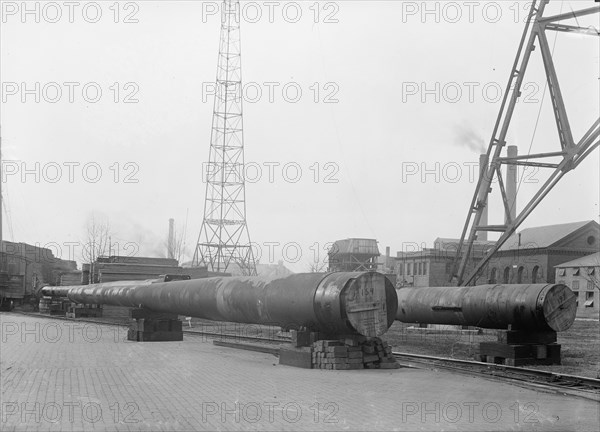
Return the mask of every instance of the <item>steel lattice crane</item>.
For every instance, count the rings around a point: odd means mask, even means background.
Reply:
[[[596,6],[553,16],[544,16],[544,10],[550,0],[536,0],[532,4],[495,125],[487,151],[487,165],[482,170],[472,198],[456,255],[451,281],[459,285],[468,285],[473,283],[477,276],[493,255],[499,249],[566,173],[576,168],[600,143],[600,117],[594,121],[587,131],[577,140],[573,137],[546,33],[548,31],[577,33],[599,37],[598,29],[580,27],[561,23],[566,20],[593,14],[600,14],[600,6]],[[560,148],[552,152],[514,156],[515,155],[502,156],[502,151],[506,144],[506,136],[518,98],[521,94],[521,86],[531,56],[536,47],[540,48],[559,139]],[[539,188],[519,213],[515,215],[508,199],[501,171],[501,165],[538,167],[552,170],[548,178]],[[496,178],[505,210],[505,225],[480,225],[492,191],[491,184]],[[467,274],[466,270],[477,232],[500,232],[501,236],[480,262]]]

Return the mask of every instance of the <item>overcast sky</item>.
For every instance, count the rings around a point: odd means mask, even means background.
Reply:
[[[285,244],[300,244],[303,255],[296,259],[295,246],[288,247],[286,265],[295,271],[306,271],[317,249],[322,260],[327,242],[349,237],[377,238],[382,253],[388,245],[394,253],[415,242],[431,247],[435,237],[459,237],[475,185],[478,155],[488,144],[500,105],[499,90],[505,87],[523,29],[527,2],[426,2],[405,2],[356,0],[326,2],[243,2],[242,35],[246,161],[253,181],[247,183],[247,219],[252,241],[261,246],[260,263],[280,260]],[[150,1],[81,3],[72,10],[62,3],[27,2],[29,9],[39,8],[39,24],[34,13],[22,15],[22,2],[2,2],[0,59],[2,88],[1,123],[4,165],[3,191],[5,199],[4,239],[35,244],[62,244],[83,240],[86,221],[94,211],[111,221],[114,242],[139,244],[138,255],[164,255],[169,218],[174,218],[181,230],[187,218],[187,245],[191,256],[201,226],[205,192],[202,168],[208,157],[213,100],[208,88],[215,79],[220,20],[213,12],[219,2],[181,1]],[[556,38],[554,58],[576,142],[599,115],[599,38],[561,33]],[[560,150],[538,49],[534,52],[508,138],[523,154]],[[521,227],[598,219],[599,184],[598,149],[578,169],[568,174]],[[521,207],[547,174],[543,171],[525,173],[518,195]],[[547,15],[592,6],[590,1],[551,1]],[[502,222],[500,203],[490,203],[490,223]],[[599,25],[597,15],[579,19],[579,25]],[[540,119],[530,151],[537,115]],[[62,258],[71,258],[65,245]],[[269,243],[275,255],[268,257]],[[549,32],[550,45],[556,34]]]

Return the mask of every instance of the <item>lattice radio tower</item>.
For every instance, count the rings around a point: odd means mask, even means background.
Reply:
[[[209,159],[206,171],[206,188],[204,216],[193,260],[193,265],[206,265],[210,271],[225,272],[233,262],[239,267],[244,275],[256,275],[255,261],[246,220],[243,132],[240,21],[240,0],[223,0],[222,5],[220,43],[217,70]]]

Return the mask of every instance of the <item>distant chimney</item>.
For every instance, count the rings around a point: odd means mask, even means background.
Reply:
[[[390,257],[390,248],[388,245],[386,248],[386,257]]]
[[[513,221],[516,217],[516,206],[517,184],[517,165],[511,164],[507,164],[506,177],[506,195],[509,208],[510,212],[510,216]],[[507,147],[507,158],[513,158],[518,156],[518,150],[517,146],[512,145]],[[509,220],[505,219],[505,224],[507,224]]]
[[[479,163],[480,175],[484,173],[487,168],[489,159],[487,154],[481,154],[479,158]],[[480,221],[479,225],[484,226],[488,226],[488,207],[489,203],[488,202],[483,210]],[[477,239],[479,240],[488,241],[488,231],[479,231],[477,235]],[[480,191],[480,199],[484,199],[482,198],[485,197],[487,191],[483,190],[485,191]]]
[[[174,219],[170,217],[169,222],[169,230],[167,248],[168,248],[167,253],[168,258],[172,259],[176,258],[174,256]]]

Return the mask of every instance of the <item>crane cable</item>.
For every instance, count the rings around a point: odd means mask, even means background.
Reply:
[[[547,80],[545,81],[542,97],[540,103],[539,108],[530,143],[528,150],[527,155],[530,155],[535,138],[541,115],[541,113],[548,85]],[[517,186],[517,196],[519,196],[519,192],[525,173],[526,169],[523,169],[520,176]],[[553,57],[555,49],[557,40],[558,32],[555,32],[553,44],[551,54]],[[561,2],[561,6],[559,14],[562,14],[564,0]],[[516,199],[512,204],[513,206],[516,205]]]

